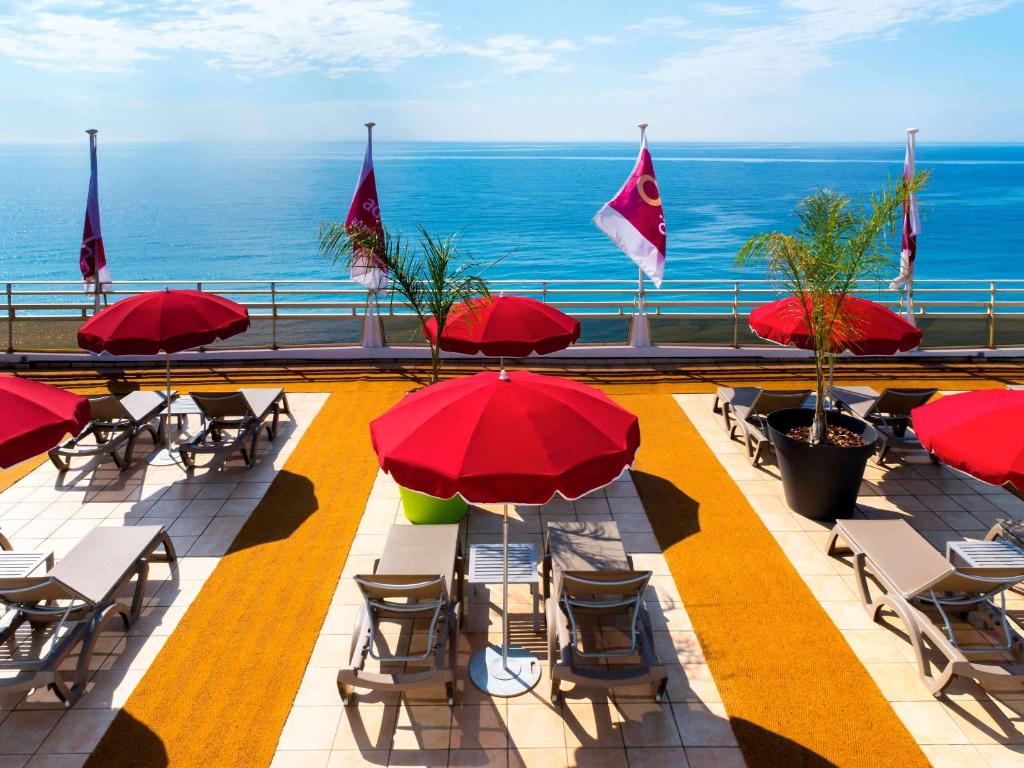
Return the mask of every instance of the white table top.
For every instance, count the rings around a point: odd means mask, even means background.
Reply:
[[[471,544],[469,556],[468,583],[501,583],[503,579],[503,544]],[[537,566],[536,547],[531,543],[509,543],[508,548],[509,561],[508,576],[509,583],[535,583],[539,581]]]

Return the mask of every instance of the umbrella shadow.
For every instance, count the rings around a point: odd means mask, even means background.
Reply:
[[[162,739],[144,723],[136,718],[125,709],[121,709],[98,744],[84,764],[88,768],[116,768],[120,766],[135,768],[163,768],[171,763]]]
[[[634,484],[649,518],[657,539],[662,551],[700,532],[700,503],[688,495],[672,482],[662,477],[634,469],[631,473]]]

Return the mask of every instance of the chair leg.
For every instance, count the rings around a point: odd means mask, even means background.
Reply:
[[[149,561],[144,557],[140,559],[138,569],[136,573],[136,583],[129,615],[132,623],[138,618],[141,612],[145,598],[145,591],[148,583]]]
[[[58,449],[54,448],[49,451],[48,454],[49,459],[60,473],[67,472],[70,467],[70,459],[65,459],[59,455]]]
[[[667,687],[668,681],[667,676],[659,682],[653,685],[653,695],[655,702],[660,703],[664,701],[666,697]]]

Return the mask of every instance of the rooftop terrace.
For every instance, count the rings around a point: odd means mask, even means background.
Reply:
[[[560,705],[548,701],[544,634],[533,632],[533,600],[525,585],[512,587],[509,619],[514,639],[534,650],[546,668],[540,685],[525,696],[498,700],[476,690],[465,674],[470,653],[501,636],[500,593],[496,585],[468,587],[465,630],[459,637],[457,703],[450,710],[441,687],[407,695],[362,695],[358,707],[343,707],[335,681],[348,656],[353,623],[362,603],[351,576],[371,570],[389,526],[406,523],[393,480],[378,471],[366,424],[421,382],[416,366],[342,365],[176,369],[177,390],[285,386],[294,412],[272,444],[261,438],[258,460],[250,470],[235,458],[190,471],[138,461],[127,471],[80,461],[63,477],[41,460],[0,473],[0,529],[18,549],[52,551],[58,559],[95,527],[163,523],[181,557],[176,566],[153,563],[143,616],[126,634],[112,629],[100,638],[87,694],[68,711],[47,690],[0,696],[0,765],[477,766],[605,766],[621,768],[673,766],[878,765],[1024,766],[1024,692],[995,695],[961,682],[937,700],[920,683],[904,627],[891,617],[874,624],[858,603],[849,559],[825,555],[828,527],[789,512],[773,459],[754,469],[710,409],[716,385],[807,386],[813,370],[800,363],[665,363],[656,367],[576,365],[562,372],[599,387],[640,418],[642,443],[633,471],[580,500],[512,509],[512,539],[539,544],[548,521],[615,521],[636,567],[654,572],[646,597],[659,657],[669,668],[668,701],[655,704],[647,690],[620,688],[611,695],[571,687]],[[895,445],[887,467],[869,466],[857,514],[905,519],[939,549],[949,540],[980,537],[999,518],[1024,519],[1024,501],[931,462],[912,437]],[[948,392],[1023,382],[1021,365],[892,361],[886,364],[843,364],[837,373],[842,384],[932,386]],[[163,370],[138,368],[108,378],[83,369],[23,372],[82,393],[161,387]],[[472,507],[460,531],[463,545],[500,541],[500,508]],[[1007,602],[1015,620],[1024,610],[1024,598],[1013,592]],[[412,648],[422,639],[414,633],[393,640]],[[472,367],[467,363],[445,369],[454,376]]]

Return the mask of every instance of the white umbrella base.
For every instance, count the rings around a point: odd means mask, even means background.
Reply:
[[[159,451],[150,458],[147,462],[152,466],[170,466],[182,463],[179,451],[176,449],[170,449],[164,448]]]
[[[503,663],[501,648],[490,646],[474,654],[471,659],[469,667],[470,678],[479,689],[493,696],[506,698],[521,695],[531,690],[540,681],[541,669],[538,659],[526,649],[518,646],[509,646],[507,653],[507,663]]]

